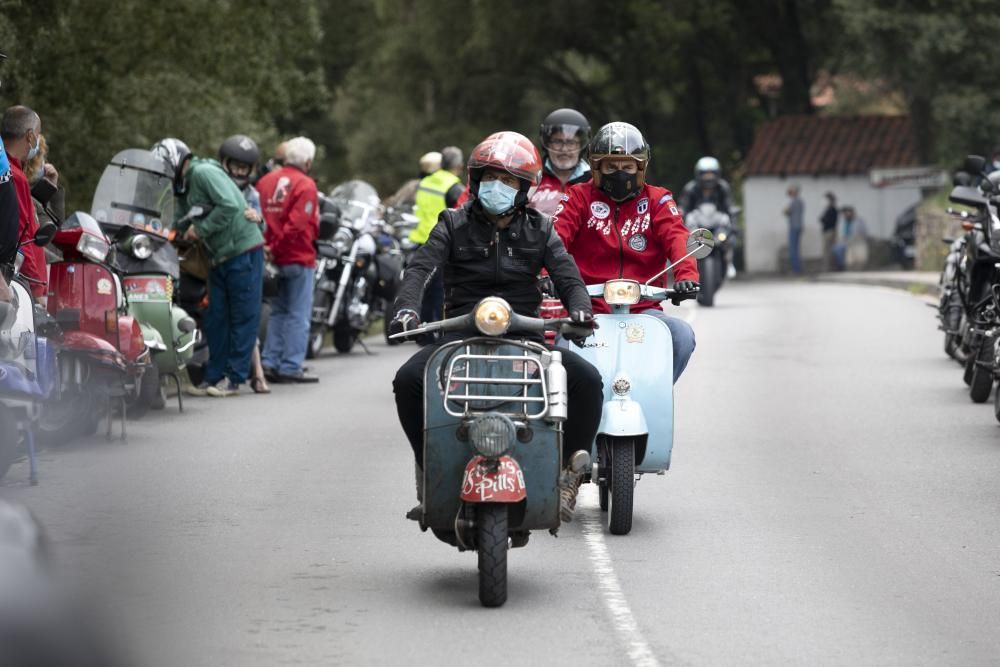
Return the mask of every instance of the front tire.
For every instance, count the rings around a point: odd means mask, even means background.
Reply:
[[[506,504],[490,503],[478,505],[476,509],[476,543],[478,555],[479,585],[479,600],[484,607],[499,607],[507,601],[508,513]]]
[[[306,354],[306,359],[313,359],[318,357],[322,351],[325,335],[325,327],[320,324],[311,324]]]
[[[333,341],[335,349],[339,352],[345,354],[350,353],[357,338],[357,334],[347,323],[342,323],[334,327],[333,334]]]
[[[970,356],[970,362],[972,366],[972,374],[970,382],[970,399],[976,403],[982,403],[988,400],[993,384],[993,370],[992,365],[994,354],[994,338],[987,337],[982,340],[979,350],[974,359]]]
[[[84,386],[83,391],[65,395],[58,401],[47,404],[43,409],[39,420],[37,433],[40,441],[46,444],[59,445],[64,444],[79,436],[90,436],[97,432],[99,421],[107,414],[108,405],[106,397],[87,393],[88,388]]]
[[[706,307],[710,307],[714,306],[714,298],[718,283],[718,262],[711,256],[701,262],[699,267],[700,289],[698,293],[697,300],[699,304]]]
[[[635,454],[634,442],[629,439],[615,439],[608,442],[608,452],[610,456],[610,468],[608,472],[610,492],[609,529],[613,535],[625,535],[629,533],[632,527],[633,501],[635,482],[634,468]]]

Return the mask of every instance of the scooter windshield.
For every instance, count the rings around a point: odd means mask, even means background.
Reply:
[[[161,159],[149,151],[138,149],[128,149],[117,154],[105,169],[95,192],[91,209],[93,217],[111,233],[126,226],[145,233],[166,238],[173,220],[174,200],[171,177],[168,169]]]

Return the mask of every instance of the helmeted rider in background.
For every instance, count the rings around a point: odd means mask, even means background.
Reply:
[[[601,127],[591,143],[589,159],[594,181],[573,186],[567,192],[568,197],[557,209],[554,219],[556,229],[576,263],[586,284],[600,284],[612,279],[625,278],[643,282],[661,271],[669,261],[683,257],[686,253],[687,229],[670,191],[644,182],[651,154],[649,146],[638,129],[628,123],[614,122]],[[656,302],[642,301],[630,307],[632,311],[654,315],[666,323],[672,335],[674,374],[674,383],[680,377],[695,347],[694,331],[686,321],[666,315]],[[674,301],[695,296],[698,289],[698,272],[695,260],[688,258],[674,267],[674,289],[678,296]],[[595,311],[609,312],[608,306],[600,299],[594,301]]]
[[[550,217],[528,207],[528,190],[539,182],[542,161],[534,145],[524,136],[514,132],[500,132],[489,136],[474,149],[468,163],[469,185],[476,198],[457,209],[443,210],[426,243],[417,251],[407,269],[395,304],[395,316],[390,325],[390,334],[420,327],[419,313],[425,283],[434,270],[443,271],[446,298],[444,314],[449,318],[469,313],[484,297],[495,296],[505,299],[516,313],[537,318],[541,297],[536,278],[542,268],[547,269],[574,321],[590,326],[593,320],[591,302],[577,268],[554,230]],[[603,402],[602,381],[597,369],[573,351],[563,350],[563,360],[568,376],[569,418],[565,426],[563,453],[565,462],[578,449],[590,449],[599,424]],[[399,419],[412,448],[421,480],[424,430],[424,393],[423,376],[426,363],[437,346],[427,346],[416,353],[399,369],[393,383]],[[563,516],[571,516],[578,487],[569,484],[562,492]],[[443,340],[461,338],[454,333]]]
[[[590,126],[585,116],[577,110],[562,107],[550,113],[542,122],[539,135],[543,159],[543,173],[541,181],[530,197],[529,206],[548,215],[552,215],[569,186],[591,180],[591,175],[586,153],[590,138]]]
[[[228,137],[219,147],[219,161],[225,171],[241,190],[248,205],[247,218],[258,223],[262,222],[262,212],[259,194],[251,181],[260,161],[260,151],[256,142],[248,136],[243,134],[239,134]],[[250,213],[251,208],[255,214]]]
[[[731,214],[732,198],[730,184],[721,177],[721,165],[715,157],[706,156],[699,159],[694,167],[695,178],[686,184],[682,192],[680,203],[681,210],[686,214],[706,202],[713,203],[718,210],[727,214]]]

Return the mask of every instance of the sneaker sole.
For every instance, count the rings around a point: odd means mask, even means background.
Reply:
[[[234,396],[238,394],[238,392],[230,391],[225,391],[213,388],[209,388],[206,393],[208,396],[224,398]]]

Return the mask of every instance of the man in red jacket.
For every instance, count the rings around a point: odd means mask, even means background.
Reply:
[[[574,258],[586,285],[599,284],[615,278],[627,278],[644,282],[662,270],[668,261],[685,256],[688,232],[672,195],[668,189],[645,184],[645,174],[650,158],[650,149],[638,129],[628,123],[614,122],[601,127],[591,144],[589,159],[594,181],[572,186],[553,216],[555,227],[567,249]],[[671,331],[673,342],[674,383],[680,377],[695,348],[694,331],[685,321],[666,315],[657,302],[643,301],[632,306],[632,311],[653,315],[664,321]],[[675,303],[694,296],[698,289],[697,262],[689,257],[674,268]],[[594,312],[608,312],[608,306],[601,300],[594,300]]]
[[[0,138],[5,146],[9,157],[11,177],[16,194],[20,219],[18,235],[20,242],[32,239],[38,229],[38,225],[28,180],[22,169],[22,163],[34,157],[40,148],[41,125],[40,116],[26,106],[15,106],[7,109],[0,121]],[[21,248],[24,258],[21,274],[30,280],[31,290],[35,297],[43,299],[46,293],[47,277],[44,250],[40,247],[29,243]]]
[[[297,137],[286,142],[285,165],[268,173],[257,182],[266,225],[265,236],[266,247],[280,272],[279,295],[272,301],[268,332],[262,357],[265,375],[269,381],[277,383],[287,382],[306,383],[318,382],[318,377],[304,373],[303,366],[308,342],[316,255],[314,244],[319,232],[318,192],[315,182],[307,175],[316,153],[315,143],[304,137]]]

